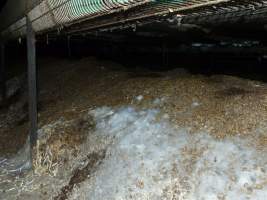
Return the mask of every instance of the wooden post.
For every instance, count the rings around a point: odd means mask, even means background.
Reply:
[[[5,61],[5,47],[4,43],[1,43],[0,46],[0,52],[1,56],[0,54],[1,59],[0,68],[0,79],[1,91],[2,103],[4,103],[6,99],[6,78]]]
[[[36,144],[37,138],[37,131],[38,129],[37,124],[38,120],[37,111],[37,88],[36,67],[36,44],[35,33],[33,29],[32,24],[29,18],[27,16],[27,47],[28,67],[28,83],[29,103],[29,110],[30,130],[30,141],[31,149],[30,156],[33,161],[33,155],[32,151]]]

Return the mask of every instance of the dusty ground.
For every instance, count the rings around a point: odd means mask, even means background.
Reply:
[[[79,147],[88,137],[88,132],[94,131],[95,121],[85,114],[90,110],[105,106],[114,108],[122,106],[131,106],[141,109],[151,109],[156,108],[162,111],[158,118],[167,118],[174,126],[187,128],[191,134],[206,132],[218,139],[222,139],[231,136],[237,136],[241,138],[253,138],[258,149],[263,149],[267,147],[266,123],[267,119],[267,85],[262,82],[248,80],[236,77],[217,75],[209,77],[201,75],[193,75],[181,69],[164,72],[153,72],[142,69],[126,69],[117,64],[105,61],[100,61],[93,58],[89,58],[76,61],[48,59],[40,60],[40,74],[39,85],[40,91],[39,104],[39,125],[41,134],[36,157],[35,164],[37,174],[49,174],[55,178],[63,165],[73,158],[77,158],[79,153],[84,152]],[[23,86],[11,96],[12,104],[1,108],[0,113],[1,124],[0,135],[0,158],[6,158],[11,157],[21,149],[27,139],[27,95]],[[31,190],[38,194],[38,198],[43,199],[51,198],[58,199],[66,199],[77,184],[85,180],[84,174],[90,174],[94,172],[93,168],[100,164],[104,157],[103,153],[98,154],[92,150],[87,156],[86,164],[78,170],[76,164],[70,164],[69,174],[64,176],[64,182],[58,178],[58,188],[54,188],[55,191],[49,192],[48,182],[55,179],[49,178],[42,185],[42,180],[38,180],[39,187]],[[11,186],[6,188],[4,197],[7,198]],[[24,192],[16,197],[17,199],[25,199]],[[19,79],[21,83],[25,83],[23,74]],[[105,153],[105,148],[98,147],[101,151]],[[25,196],[30,199],[30,192]],[[32,178],[36,175],[25,175]]]

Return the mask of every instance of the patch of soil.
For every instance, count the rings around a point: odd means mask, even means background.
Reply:
[[[19,101],[19,100],[21,96],[21,89],[18,89],[16,92],[9,97],[7,97],[4,101],[3,99],[0,103],[0,112],[7,112],[8,108],[13,104],[14,104]]]
[[[88,164],[83,168],[82,169],[78,169],[75,171],[70,179],[69,183],[61,189],[61,191],[57,196],[52,199],[56,200],[64,200],[68,199],[68,196],[72,191],[75,185],[77,185],[83,182],[91,176],[95,172],[97,168],[102,162],[105,157],[107,151],[103,150],[99,152],[97,152],[91,153],[91,154],[87,156],[88,160]]]
[[[245,95],[251,93],[252,93],[252,91],[246,90],[242,88],[234,87],[230,87],[232,88],[229,88],[216,92],[216,96],[220,97],[229,96],[236,96]]]
[[[11,129],[1,132],[0,137],[0,157],[3,156],[9,157],[10,156],[18,152],[24,145],[26,141],[28,134],[28,125],[26,124],[22,124],[24,125],[19,125]]]
[[[131,79],[140,78],[157,78],[164,77],[163,74],[154,72],[129,72],[128,75],[130,79],[133,78]]]

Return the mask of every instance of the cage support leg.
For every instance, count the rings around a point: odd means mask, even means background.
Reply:
[[[6,77],[5,56],[5,47],[4,43],[1,43],[0,45],[0,49],[1,53],[0,51],[1,56],[0,54],[1,59],[0,68],[0,82],[2,103],[4,104],[4,103],[6,99]]]
[[[168,50],[168,49],[165,42],[162,44],[162,63],[163,67],[168,67],[169,63]]]
[[[30,156],[32,162],[33,160],[33,148],[35,147],[37,139],[37,131],[38,129],[37,124],[38,120],[37,111],[37,88],[36,67],[36,44],[35,33],[33,29],[32,24],[29,18],[27,16],[27,48],[28,68],[28,83],[29,103],[29,111],[30,131],[30,143],[31,147]]]
[[[68,52],[68,56],[70,59],[72,55],[71,42],[71,37],[69,36],[67,36],[67,44]]]

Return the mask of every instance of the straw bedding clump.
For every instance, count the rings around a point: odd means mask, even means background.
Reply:
[[[81,144],[85,141],[87,137],[90,132],[94,127],[94,123],[92,119],[88,115],[82,117],[67,121],[63,119],[60,119],[54,123],[46,126],[39,130],[39,137],[36,148],[34,152],[36,152],[34,162],[34,168],[36,173],[41,174],[47,173],[51,175],[56,176],[60,171],[61,173],[65,170],[64,167],[69,166],[69,161],[77,157],[79,153]]]

